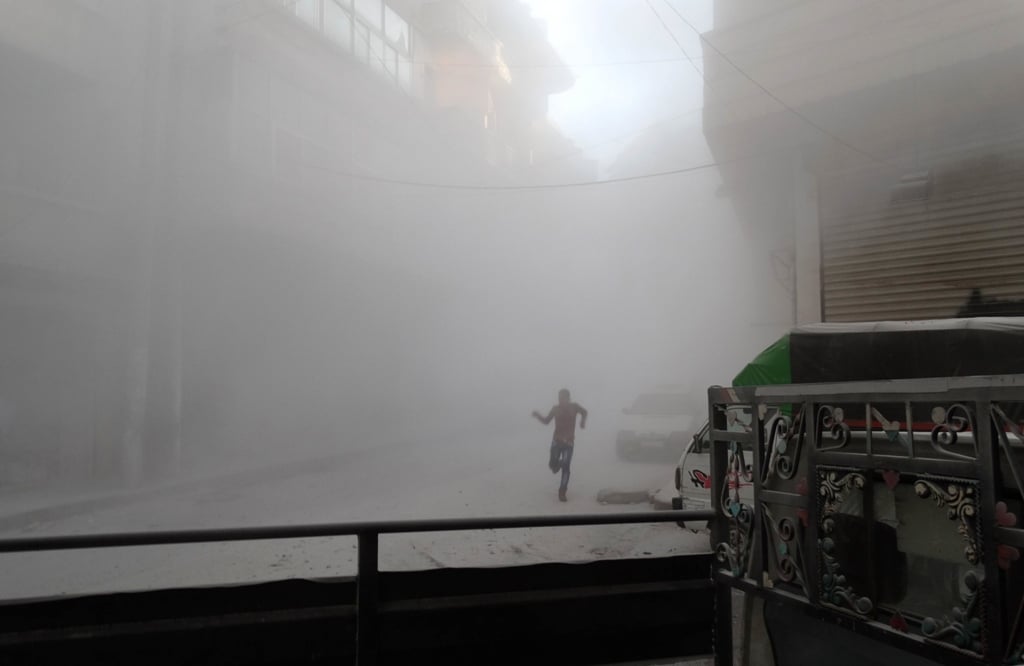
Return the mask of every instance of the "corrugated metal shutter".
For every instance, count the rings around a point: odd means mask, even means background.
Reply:
[[[821,213],[823,314],[826,321],[866,321],[941,318],[954,316],[966,302],[972,289],[980,289],[985,298],[1024,299],[1024,170],[1020,161],[998,161],[998,172],[960,167],[955,180],[940,174],[938,179],[944,187],[933,187],[931,196],[925,200],[891,204],[847,216]]]

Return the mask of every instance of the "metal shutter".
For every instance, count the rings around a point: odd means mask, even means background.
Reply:
[[[890,204],[847,216],[822,213],[822,294],[824,321],[863,321],[920,319],[952,317],[966,302],[972,289],[980,289],[985,298],[1024,299],[1024,169],[1021,162],[1000,160],[996,174],[989,169],[960,169],[954,183],[947,175],[944,188],[934,188],[926,200]]]

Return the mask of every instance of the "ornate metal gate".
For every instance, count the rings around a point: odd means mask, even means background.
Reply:
[[[829,637],[835,663],[867,663],[842,646],[870,640],[913,658],[942,663],[1023,664],[1024,564],[1018,562],[1024,538],[1017,521],[1024,507],[1024,438],[1020,407],[1024,404],[1024,376],[1012,376],[817,385],[709,389],[709,408],[712,427],[714,534],[718,582],[759,596],[766,600],[766,618],[777,663],[807,663],[828,653],[829,645],[811,649],[797,643],[816,640],[811,625],[795,630],[792,623],[772,623],[771,614],[784,612],[847,628],[840,643]],[[745,433],[728,432],[725,415],[739,407],[751,410],[753,426]],[[753,485],[753,500],[739,496],[737,476]]]

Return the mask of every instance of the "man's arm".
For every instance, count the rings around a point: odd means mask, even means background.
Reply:
[[[555,410],[556,409],[552,408],[549,413],[546,417],[542,416],[538,411],[534,411],[531,415],[535,418],[540,422],[545,425],[549,424],[555,416]]]
[[[577,403],[577,411],[581,416],[580,425],[581,429],[585,429],[588,415],[588,411],[583,407]]]

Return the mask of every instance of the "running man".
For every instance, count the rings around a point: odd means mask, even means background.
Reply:
[[[568,389],[560,389],[558,396],[558,404],[553,407],[546,417],[535,411],[531,415],[546,426],[554,419],[555,425],[551,446],[549,466],[553,473],[561,472],[561,480],[558,496],[561,501],[567,501],[566,493],[570,474],[570,467],[573,455],[576,420],[577,415],[581,415],[580,428],[585,428],[588,413],[586,409],[570,400],[570,393]]]

